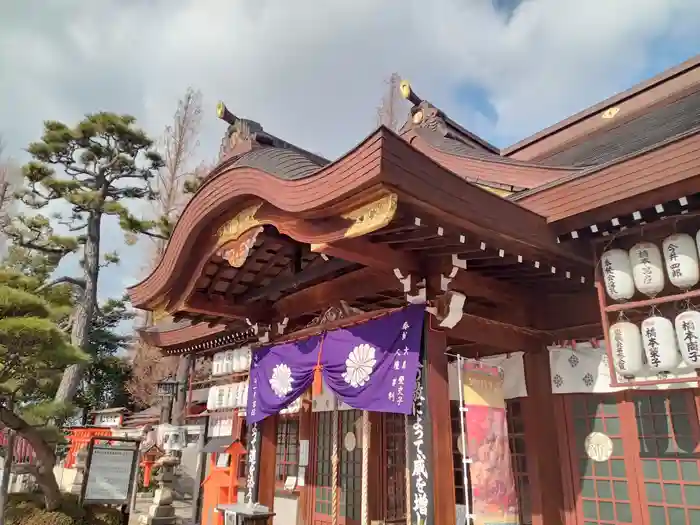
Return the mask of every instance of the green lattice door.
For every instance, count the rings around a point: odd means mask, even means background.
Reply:
[[[691,390],[679,390],[670,392],[640,393],[631,394],[636,419],[639,448],[642,505],[648,525],[700,525],[700,459],[699,451],[700,433],[696,400]]]
[[[361,438],[361,412],[354,410],[338,412],[338,449],[340,458],[339,465],[339,525],[356,525],[360,521],[361,503],[362,457]],[[332,485],[333,415],[330,411],[314,414],[316,433],[314,437],[315,468],[314,480],[313,525],[329,525],[332,520]],[[352,432],[356,445],[352,447],[353,439],[348,437]]]
[[[567,395],[567,419],[573,488],[576,499],[576,515],[578,525],[607,525],[630,524],[638,525],[642,523],[642,516],[636,484],[629,481],[635,478],[636,461],[628,444],[630,438],[625,436],[623,423],[624,411],[632,409],[631,405],[619,402],[620,398],[613,395],[600,396],[596,395]],[[612,444],[612,453],[605,461],[595,461],[589,457],[586,447],[592,444],[586,440],[594,432],[599,432],[609,437]],[[609,452],[603,452],[598,458],[606,457]]]
[[[322,412],[314,414],[314,424],[316,431],[314,438],[314,467],[315,471],[314,482],[313,525],[325,525],[331,523],[332,501],[332,412]]]

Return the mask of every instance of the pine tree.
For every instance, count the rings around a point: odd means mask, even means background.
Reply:
[[[86,424],[89,413],[94,410],[119,407],[132,408],[134,402],[125,388],[131,377],[131,370],[126,359],[118,354],[127,350],[132,338],[116,331],[123,321],[134,319],[134,313],[128,309],[125,299],[110,299],[101,305],[92,325],[86,352],[92,360],[84,373],[75,400],[75,405],[82,409],[82,423]]]
[[[49,443],[49,436],[57,436],[57,429],[48,426],[48,421],[66,414],[68,406],[46,398],[46,394],[54,389],[60,379],[62,370],[69,366],[79,366],[88,362],[89,357],[79,349],[69,343],[68,338],[58,324],[66,317],[65,303],[71,292],[55,289],[49,291],[57,301],[55,305],[35,291],[39,289],[39,282],[35,277],[12,271],[0,270],[0,422],[16,432],[32,445],[36,456],[36,465],[33,473],[43,493],[47,510],[56,510],[61,504],[61,495],[53,470],[56,458],[53,449]]]
[[[131,116],[102,112],[89,115],[73,127],[54,121],[45,121],[42,139],[29,145],[28,151],[34,159],[24,167],[25,187],[16,194],[27,205],[38,210],[56,202],[65,213],[52,216],[67,228],[71,236],[48,235],[51,224],[47,217],[21,215],[6,230],[16,245],[42,252],[58,260],[70,253],[80,252],[83,276],[79,279],[63,277],[56,282],[69,283],[78,289],[80,294],[71,322],[71,344],[87,351],[92,322],[97,311],[97,287],[100,270],[104,263],[118,262],[118,255],[113,252],[102,254],[102,226],[105,216],[116,216],[123,231],[129,235],[144,234],[165,240],[171,227],[167,219],[146,221],[137,219],[125,205],[125,201],[152,200],[157,196],[151,185],[163,163],[162,159],[153,149],[153,141],[135,125],[135,119]],[[58,403],[71,402],[78,389],[84,364],[76,362],[65,370],[55,398]]]

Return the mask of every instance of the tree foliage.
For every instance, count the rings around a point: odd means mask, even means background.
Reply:
[[[32,445],[37,459],[35,477],[44,494],[47,508],[52,509],[60,505],[61,497],[53,472],[55,456],[52,448],[47,440],[47,422],[58,415],[66,413],[68,407],[45,398],[60,379],[62,371],[68,366],[88,363],[89,356],[70,343],[64,332],[55,321],[63,315],[53,311],[53,304],[39,293],[30,291],[32,286],[37,284],[33,277],[2,269],[0,273],[0,400],[0,422],[18,433]]]
[[[55,121],[45,121],[42,140],[30,144],[27,150],[33,158],[23,169],[25,186],[15,193],[30,208],[41,209],[58,202],[62,211],[51,216],[67,229],[68,235],[58,235],[53,232],[51,220],[43,215],[20,215],[5,229],[16,245],[45,253],[55,263],[68,254],[80,252],[82,275],[79,279],[65,277],[57,281],[71,284],[81,292],[71,320],[71,342],[75,346],[88,351],[90,329],[97,310],[97,288],[100,269],[107,264],[118,262],[117,252],[102,253],[102,223],[106,216],[115,217],[125,234],[142,234],[165,240],[171,227],[167,217],[142,220],[131,213],[128,203],[137,200],[153,200],[158,196],[152,184],[163,164],[162,158],[153,148],[153,141],[137,127],[132,116],[101,112],[88,115],[74,127]],[[83,367],[77,363],[67,368],[56,394],[56,401],[65,402],[73,400],[80,384]]]
[[[91,328],[87,353],[92,359],[81,381],[75,403],[83,412],[82,419],[84,424],[90,411],[107,408],[122,407],[131,408],[133,401],[125,387],[131,378],[131,369],[124,356],[131,342],[131,337],[118,332],[119,325],[125,321],[133,319],[134,315],[124,299],[111,299],[102,304]]]
[[[130,319],[133,315],[123,300],[109,300],[98,309],[88,339],[87,351],[83,352],[70,344],[66,331],[76,302],[81,297],[81,290],[69,282],[53,284],[49,277],[55,270],[55,263],[49,255],[13,245],[0,267],[0,393],[12,399],[13,403],[3,405],[7,410],[0,412],[0,421],[24,435],[36,433],[32,446],[37,450],[36,439],[43,439],[46,462],[54,461],[48,454],[54,451],[47,445],[59,435],[59,430],[46,424],[70,416],[75,410],[70,404],[53,400],[65,366],[79,364],[85,366],[75,403],[86,414],[93,410],[113,406],[128,406],[130,402],[124,390],[124,384],[129,375],[128,363],[118,354],[128,345],[128,338],[115,331],[122,321]],[[44,480],[48,487],[45,492],[50,494],[52,482]]]

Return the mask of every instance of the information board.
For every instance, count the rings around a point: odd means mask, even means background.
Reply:
[[[89,451],[84,489],[83,503],[124,504],[128,503],[139,452],[137,444],[132,443],[125,443],[117,445],[94,444]]]

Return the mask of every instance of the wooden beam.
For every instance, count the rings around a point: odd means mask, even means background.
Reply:
[[[362,238],[346,239],[331,243],[319,244],[311,244],[311,250],[318,253],[323,253],[327,255],[340,258],[376,269],[390,272],[397,268],[409,273],[418,272],[421,266],[418,259],[414,255],[397,251],[383,244],[374,243]]]
[[[600,325],[600,311],[595,290],[592,288],[578,293],[560,294],[550,294],[537,298],[537,308],[532,308],[532,326],[543,331],[557,331],[584,325]]]
[[[482,297],[499,304],[511,304],[515,301],[524,304],[529,294],[516,285],[484,276],[468,268],[459,270],[449,285],[449,290],[458,291],[468,296]],[[440,273],[449,274],[452,268],[442,264],[430,267],[428,280],[432,289],[440,290]]]
[[[248,304],[260,299],[273,297],[278,294],[291,289],[295,289],[302,286],[307,283],[327,276],[352,265],[352,263],[342,259],[335,258],[320,264],[308,267],[296,274],[280,276],[274,279],[267,285],[261,288],[250,290],[246,292],[237,298],[237,302],[241,304]]]
[[[183,306],[178,309],[193,314],[197,314],[215,317],[220,317],[228,319],[255,319],[259,318],[262,312],[261,307],[253,305],[247,305],[233,304],[227,301],[222,297],[216,297],[210,298],[206,293],[197,292],[190,296]]]
[[[385,272],[379,272],[370,268],[365,268],[341,276],[331,281],[327,281],[293,293],[277,301],[274,307],[280,316],[294,318],[306,314],[311,314],[341,300],[350,301],[360,297],[372,295],[384,290],[399,289],[399,282],[393,275]]]
[[[465,314],[456,326],[447,332],[450,337],[501,348],[506,351],[541,351],[547,342],[546,334],[524,329],[508,324],[490,320],[470,314]],[[437,323],[432,319],[433,328]]]

